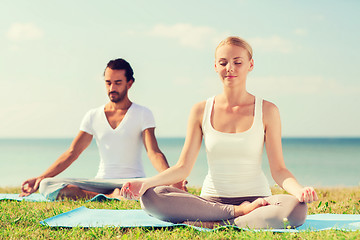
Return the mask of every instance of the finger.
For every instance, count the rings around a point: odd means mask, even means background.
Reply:
[[[124,197],[124,189],[123,186],[120,190],[120,195]]]
[[[313,200],[312,196],[312,192],[310,188],[307,192],[307,197],[308,203],[311,203]]]
[[[127,189],[130,187],[130,182],[126,182],[122,187],[122,188]]]
[[[120,190],[120,195],[121,195],[125,197],[126,195],[126,189],[127,189],[129,188],[125,186],[127,185],[123,185]]]
[[[130,183],[128,182],[126,183],[121,187],[120,194],[125,197],[127,196],[127,190],[129,189]]]
[[[137,200],[137,198],[131,191],[129,194],[129,199],[132,200]]]
[[[21,191],[22,190],[23,192],[26,186],[27,184],[28,186],[28,181],[26,181],[22,183]]]
[[[19,194],[19,197],[25,197],[31,194],[24,192],[23,192]]]
[[[309,193],[309,189],[306,189],[305,191],[304,198],[304,202],[308,203],[310,200]]]
[[[132,194],[132,200],[138,200],[139,198],[139,196],[137,195]]]
[[[318,199],[318,197],[316,192],[315,191],[313,192],[314,198],[315,200],[313,201],[317,201]]]
[[[300,202],[304,202],[304,193],[302,193],[299,200]]]
[[[310,198],[311,203],[312,202],[315,201],[314,196],[314,192],[312,189],[309,194]]]
[[[33,188],[35,192],[39,187],[39,185],[41,181],[36,181],[35,184],[34,188]]]
[[[125,192],[124,197],[129,200],[131,200],[130,194],[126,191]]]
[[[310,202],[313,202],[314,201],[313,192],[314,192],[313,188],[310,188],[309,191],[309,198]]]

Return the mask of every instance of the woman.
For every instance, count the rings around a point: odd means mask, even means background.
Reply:
[[[295,227],[304,223],[306,216],[307,208],[306,203],[318,200],[313,187],[302,187],[286,167],[283,158],[281,142],[281,126],[279,112],[276,106],[249,93],[246,89],[246,82],[247,74],[254,69],[254,62],[250,45],[240,37],[228,37],[219,44],[215,53],[215,69],[218,74],[223,85],[223,93],[198,104],[192,108],[189,119],[186,140],[178,162],[175,166],[153,177],[140,181],[126,182],[119,194],[129,199],[141,199],[142,208],[150,214],[163,220],[179,223],[185,221],[218,222],[228,224],[234,224],[240,227],[261,228],[282,228],[285,224]],[[206,147],[209,169],[202,188],[201,197],[164,185],[169,185],[186,179],[194,165],[203,139]],[[270,188],[261,168],[261,158],[264,141],[272,176],[277,184],[292,195],[277,195],[271,196]]]

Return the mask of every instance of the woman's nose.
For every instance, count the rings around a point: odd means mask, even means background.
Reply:
[[[233,67],[234,67],[233,64],[229,63],[227,65],[227,70],[228,72],[232,72],[234,70]]]

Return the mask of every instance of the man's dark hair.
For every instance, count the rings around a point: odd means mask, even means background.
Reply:
[[[132,68],[129,63],[125,60],[121,58],[117,58],[119,59],[110,60],[108,63],[106,69],[105,67],[104,75],[107,67],[113,70],[125,70],[125,75],[128,83],[131,80],[135,81],[135,79],[133,76],[134,73]]]

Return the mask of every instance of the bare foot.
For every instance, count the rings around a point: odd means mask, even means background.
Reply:
[[[252,202],[251,203],[246,201],[241,204],[238,206],[234,206],[235,211],[234,216],[235,217],[241,216],[249,213],[257,208],[264,206],[269,205],[269,204],[266,200],[262,198],[259,198]]]
[[[104,195],[107,196],[109,198],[115,198],[120,200],[124,200],[124,199],[120,194],[120,189],[118,188],[116,188],[112,193]]]

